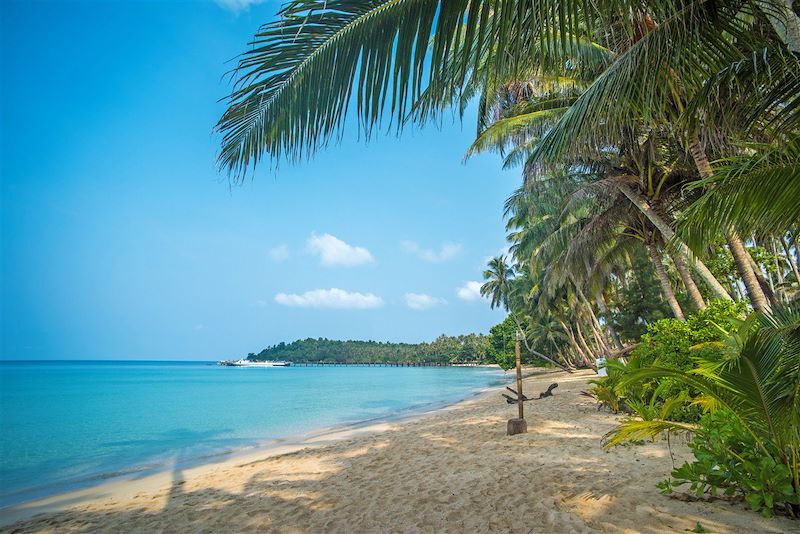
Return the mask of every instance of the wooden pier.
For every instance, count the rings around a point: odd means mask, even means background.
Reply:
[[[437,367],[460,366],[478,366],[483,364],[475,362],[338,362],[316,361],[308,361],[306,362],[292,362],[292,366],[305,367],[347,366],[354,367]]]

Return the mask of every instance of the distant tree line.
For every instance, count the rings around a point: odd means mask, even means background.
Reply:
[[[323,338],[298,340],[288,344],[283,342],[266,348],[258,353],[249,353],[248,360],[285,360],[295,362],[331,362],[342,363],[346,362],[359,363],[406,362],[461,362],[494,363],[491,336],[471,333],[472,334],[453,336],[441,335],[433,341],[416,344],[350,340],[344,341]]]
[[[294,362],[361,363],[393,363],[400,362],[451,363],[455,362],[497,364],[506,369],[514,366],[515,358],[515,324],[509,315],[503,322],[491,327],[489,335],[471,333],[466,335],[453,336],[441,335],[433,341],[416,344],[350,340],[344,341],[321,338],[309,338],[288,343],[282,342],[266,348],[260,352],[248,354],[248,359],[257,361],[270,360],[284,360]],[[521,355],[523,363],[540,366],[548,363],[533,355],[523,346]]]

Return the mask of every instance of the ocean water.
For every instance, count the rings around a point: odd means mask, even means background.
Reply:
[[[206,362],[120,361],[42,362],[0,362],[0,507],[114,478],[136,476],[180,465],[199,463],[230,452],[330,426],[398,416],[446,404],[503,381],[502,371],[476,367],[342,367],[224,368]]]

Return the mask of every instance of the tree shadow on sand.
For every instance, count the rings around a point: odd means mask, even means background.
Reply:
[[[614,419],[593,409],[579,406],[577,387],[558,402],[574,402],[581,413],[580,425],[548,418],[545,406],[529,416],[529,434],[505,437],[505,414],[485,413],[463,418],[442,414],[415,422],[413,433],[395,430],[320,446],[254,462],[221,466],[209,483],[185,476],[177,461],[169,488],[159,493],[138,496],[122,508],[115,504],[40,516],[9,528],[9,532],[255,532],[513,532],[534,533],[632,531],[650,534],[693,528],[698,521],[712,532],[743,532],[757,524],[764,531],[782,532],[798,525],[784,518],[759,523],[756,515],[725,503],[685,503],[659,495],[653,479],[642,487],[638,465],[662,461],[665,475],[671,466],[668,458],[654,459],[625,449],[598,454],[600,438]]]

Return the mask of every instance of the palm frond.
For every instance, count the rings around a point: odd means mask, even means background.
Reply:
[[[564,155],[596,154],[606,149],[617,140],[625,138],[627,128],[638,122],[649,124],[662,120],[670,121],[676,117],[675,102],[683,94],[693,95],[705,85],[708,69],[715,71],[740,59],[742,54],[737,47],[731,46],[731,39],[747,42],[753,39],[747,34],[750,25],[742,14],[747,12],[748,5],[731,2],[721,6],[715,6],[702,2],[689,2],[664,20],[621,54],[611,66],[598,77],[554,127],[530,155],[531,162],[553,161]]]
[[[368,137],[385,113],[400,126],[425,89],[434,109],[437,102],[449,102],[472,71],[482,72],[491,79],[513,79],[518,69],[531,63],[518,58],[546,57],[539,44],[546,43],[550,57],[556,49],[567,50],[577,45],[584,10],[590,6],[581,1],[546,0],[537,4],[454,0],[295,0],[282,8],[276,21],[262,26],[232,73],[236,85],[227,102],[228,108],[215,128],[222,134],[222,147],[217,163],[235,179],[264,157],[298,159],[310,155],[334,137],[341,135],[350,105],[354,103],[362,132]],[[558,44],[543,37],[558,27]],[[492,49],[497,51],[489,62],[484,57]]]
[[[698,426],[666,420],[645,420],[628,418],[622,421],[619,425],[609,432],[603,437],[603,446],[608,448],[628,442],[654,438],[656,436],[664,432],[684,431],[691,432],[697,432]]]
[[[705,189],[705,193],[687,209],[676,233],[693,249],[698,250],[713,240],[721,228],[735,228],[743,235],[780,233],[786,229],[800,227],[800,136],[778,144],[762,145],[751,145],[748,155],[728,158],[711,178],[697,182],[690,187],[697,189]]]

